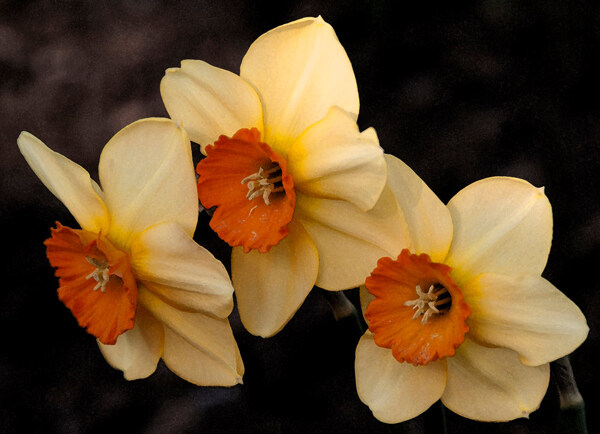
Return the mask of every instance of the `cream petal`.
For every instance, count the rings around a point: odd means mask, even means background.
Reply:
[[[475,420],[493,422],[507,421],[526,416],[538,408],[547,390],[550,370],[548,364],[534,367],[525,366],[520,362],[517,354],[509,349],[483,347],[467,339],[457,350],[454,357],[447,358],[448,374],[446,388],[441,401],[452,411],[464,417]]]
[[[69,210],[83,229],[96,233],[106,229],[109,224],[108,214],[97,185],[90,177],[89,173],[83,168],[62,155],[51,150],[44,143],[28,132],[22,132],[17,140],[20,151],[32,169],[42,182]]]
[[[105,345],[98,341],[99,348],[107,361],[111,366],[124,372],[124,377],[128,380],[146,378],[154,372],[162,354],[164,343],[164,327],[151,314],[138,304],[134,328],[125,332],[118,337],[115,345]]]
[[[197,312],[203,312],[225,318],[230,314],[233,307],[233,288],[225,267],[208,251],[199,245],[176,223],[169,222],[153,226],[140,234],[133,242],[131,248],[131,263],[137,278],[142,281],[147,288],[168,303],[183,310]]]
[[[468,321],[471,337],[484,345],[510,348],[520,355],[521,362],[527,365],[535,366],[550,362],[574,351],[586,338],[589,330],[584,316],[577,306],[549,282],[540,276],[530,275],[523,275],[512,276],[484,273],[463,287],[464,300],[470,307],[472,312]]]
[[[352,288],[361,285],[376,266],[378,258],[389,256],[395,257],[403,248],[411,248],[405,221],[391,190],[386,188],[374,208],[366,212],[345,201],[309,197],[298,192],[295,213],[295,218],[301,222],[314,241],[319,252],[319,274],[315,285],[328,290],[340,290]]]
[[[127,248],[135,236],[150,226],[162,222],[171,221],[179,223],[189,235],[193,235],[197,221],[198,207],[196,180],[192,159],[190,143],[186,132],[169,119],[150,118],[137,121],[124,128],[111,139],[103,150],[100,160],[99,169],[100,180],[105,193],[105,201],[112,219],[109,237],[122,248]]]
[[[201,145],[202,153],[207,144],[211,144],[217,140],[220,135],[231,136],[240,129],[255,127],[262,131],[262,110],[260,101],[256,92],[250,85],[238,76],[228,71],[210,65],[200,60],[183,60],[180,68],[169,68],[162,80],[160,88],[163,101],[171,118],[176,121],[181,121],[193,141]]]
[[[346,200],[365,211],[371,209],[377,201],[386,183],[386,164],[375,131],[371,128],[361,133],[354,119],[349,114],[337,107],[333,107],[325,118],[309,127],[290,147],[288,155],[289,172],[292,176],[296,189],[308,195],[324,198]]]
[[[427,253],[434,262],[444,262],[452,241],[453,231],[452,219],[447,207],[410,167],[394,156],[385,154],[388,170],[388,186],[392,189],[407,222],[414,249],[413,253]]]
[[[166,303],[151,292],[142,287],[139,293],[139,302],[152,313],[165,326],[165,339],[163,361],[172,371],[187,381],[198,385],[209,386],[228,386],[240,383],[243,372],[243,367],[235,340],[228,320],[214,317],[200,313],[193,313],[181,311]]]
[[[542,188],[536,188],[524,180],[513,178],[495,177],[478,181],[465,188],[452,198],[448,204],[454,226],[454,238],[446,261],[453,269],[453,278],[459,282],[463,282],[483,272],[510,274],[524,273],[541,274],[545,266],[550,248],[552,236],[552,217],[551,206]]]
[[[291,141],[312,124],[325,117],[332,106],[337,106],[357,116],[359,108],[359,101],[356,81],[350,61],[331,26],[318,17],[301,19],[276,28],[259,37],[250,47],[241,64],[241,76],[255,87],[262,102],[266,140],[276,151],[284,153]]]
[[[247,330],[254,335],[269,337],[279,332],[291,318],[301,305],[312,288],[317,277],[318,265],[318,253],[312,240],[303,227],[293,220],[289,225],[290,233],[267,253],[260,253],[255,250],[245,254],[240,246],[232,249],[232,278],[235,290],[238,308],[242,322]]]
[[[242,383],[242,378],[244,371],[242,360],[233,336],[234,335],[221,333],[220,337],[229,341],[228,345],[233,345],[235,348],[236,366],[235,370],[221,361],[216,359],[211,355],[197,348],[180,335],[167,328],[165,330],[165,348],[163,360],[169,369],[177,375],[187,381],[200,386],[234,386]]]
[[[357,392],[362,402],[369,406],[375,417],[379,420],[386,423],[399,423],[415,417],[426,411],[433,404],[440,399],[444,391],[446,380],[446,362],[442,360],[432,362],[424,366],[414,366],[408,363],[400,363],[393,356],[391,350],[377,346],[371,333],[367,331],[359,341],[356,351],[355,368]]]

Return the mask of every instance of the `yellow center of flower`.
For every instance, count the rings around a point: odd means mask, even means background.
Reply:
[[[425,365],[431,361],[454,355],[456,349],[463,341],[468,328],[466,321],[470,313],[470,308],[463,300],[462,292],[450,275],[451,268],[444,264],[432,262],[427,254],[415,255],[404,249],[395,261],[390,258],[381,258],[375,269],[365,282],[366,288],[376,297],[369,305],[365,314],[377,345],[386,348],[391,348],[394,356],[399,362],[409,362],[415,365]]]
[[[206,147],[207,156],[197,165],[198,181],[198,195],[203,207],[207,209],[216,207],[209,224],[222,239],[232,246],[243,246],[246,253],[255,248],[263,253],[268,251],[288,234],[288,226],[293,216],[296,198],[292,177],[287,171],[287,160],[265,143],[260,141],[260,133],[256,128],[239,130],[233,137],[222,136],[212,145]]]

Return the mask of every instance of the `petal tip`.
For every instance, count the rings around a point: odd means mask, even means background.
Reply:
[[[26,131],[21,131],[17,139],[17,144],[22,153],[23,152],[23,148],[30,145],[32,141],[37,142],[41,142],[37,137],[30,133]]]

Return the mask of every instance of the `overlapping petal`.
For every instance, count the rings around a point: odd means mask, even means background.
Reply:
[[[372,127],[361,133],[353,117],[338,107],[333,107],[325,118],[309,127],[291,146],[288,153],[289,167],[296,188],[305,194],[322,198],[345,200],[355,205],[364,211],[371,209],[377,201],[386,183],[386,163],[375,132]]]
[[[394,196],[390,189],[385,189],[376,205],[369,212],[364,212],[347,201],[315,198],[298,193],[297,198],[296,218],[306,229],[314,241],[319,252],[319,273],[316,285],[329,290],[339,290],[351,288],[360,285],[376,265],[378,259],[384,256],[392,256],[404,247],[410,247],[408,232]]]
[[[198,385],[229,386],[240,383],[243,371],[239,354],[228,320],[214,317],[200,313],[193,313],[181,311],[166,303],[156,295],[142,287],[139,293],[139,302],[159,320],[165,327],[165,338],[164,351],[162,357],[166,365],[175,373],[188,381]]]
[[[527,365],[535,366],[550,362],[574,351],[586,338],[589,330],[584,316],[577,306],[549,282],[540,276],[524,274],[513,276],[484,273],[464,287],[465,300],[471,308],[471,315],[469,320],[470,336],[485,345],[509,348],[520,354],[520,361]]]
[[[241,247],[234,248],[232,255],[232,278],[241,319],[246,329],[252,334],[267,337],[274,335],[286,324],[300,306],[316,282],[319,263],[318,253],[313,241],[301,224],[291,221],[289,235],[265,254],[254,251],[245,254]]]
[[[467,338],[457,351],[455,356],[447,359],[448,369],[448,376],[446,388],[441,401],[452,411],[464,417],[481,421],[506,421],[527,416],[539,406],[549,384],[549,364],[533,367],[523,365],[514,351],[502,348],[488,348],[477,344]]]
[[[261,103],[255,90],[246,82],[238,76],[230,72],[210,65],[200,60],[183,60],[180,68],[171,68],[167,70],[165,75],[161,82],[161,95],[166,108],[171,118],[175,121],[181,121],[184,127],[189,132],[191,140],[201,145],[203,154],[206,145],[211,144],[221,135],[232,136],[238,129],[255,127],[261,132],[263,128]]]
[[[163,359],[167,366],[180,377],[194,384],[205,386],[233,386],[242,383],[242,377],[244,369],[240,354],[232,335],[225,330],[225,320],[212,319],[213,324],[209,325],[214,329],[217,323],[223,329],[219,331],[219,338],[225,339],[226,344],[234,346],[235,354],[235,370],[210,354],[198,348],[183,337],[169,328],[165,328],[165,347]]]
[[[240,76],[254,86],[262,102],[265,129],[264,140],[273,146],[275,150],[284,154],[292,139],[296,138],[309,126],[325,117],[332,106],[338,106],[357,117],[359,106],[357,85],[350,61],[331,26],[318,17],[301,19],[276,28],[262,35],[250,47],[241,64]]]
[[[99,166],[99,175],[105,195],[105,202],[111,216],[111,223],[109,237],[122,248],[127,248],[138,233],[155,224],[168,221],[179,223],[189,235],[193,235],[197,221],[198,205],[196,193],[196,182],[188,137],[186,131],[170,120],[153,118],[140,120],[129,125],[116,134],[106,145],[101,155]]]
[[[28,132],[22,132],[17,141],[19,149],[32,169],[43,183],[69,210],[83,229],[89,231],[97,233],[107,229],[110,221],[105,204],[99,193],[100,189],[92,179],[87,171],[77,164],[62,155],[51,150],[44,143]]]
[[[388,168],[388,186],[393,192],[401,208],[408,226],[414,254],[427,253],[434,262],[444,262],[452,241],[453,231],[453,223],[448,209],[435,194],[420,178],[414,171],[399,159],[391,155],[385,155]]]
[[[368,330],[359,341],[356,351],[355,367],[357,391],[361,400],[370,407],[375,417],[384,423],[396,423],[410,419],[417,416],[426,410],[442,396],[446,383],[446,362],[442,360],[430,363],[426,366],[416,366],[406,363],[399,363],[388,349],[382,348],[376,345],[372,335]]]
[[[184,311],[203,312],[225,318],[230,314],[233,307],[233,289],[225,267],[208,251],[193,241],[178,223],[167,222],[153,226],[140,234],[133,242],[131,248],[131,262],[137,276],[149,290],[168,303]]]
[[[161,323],[157,320],[143,307],[138,305],[135,324],[134,328],[120,335],[115,345],[104,345],[98,341],[99,348],[107,361],[113,368],[123,371],[125,379],[130,380],[145,378],[154,373],[163,351],[164,343],[164,329]]]
[[[448,204],[454,227],[454,234],[451,248],[445,262],[454,269],[453,276],[459,284],[483,272],[507,274],[530,273],[539,275],[544,269],[550,249],[552,234],[552,215],[550,203],[541,188],[536,188],[524,180],[513,178],[495,177],[481,180],[470,185],[453,197]]]

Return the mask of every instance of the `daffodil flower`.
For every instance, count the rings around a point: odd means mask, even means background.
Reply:
[[[197,166],[199,199],[205,208],[216,207],[210,225],[232,247],[232,276],[242,322],[251,333],[267,337],[277,333],[293,315],[314,285],[329,290],[340,290],[359,286],[385,251],[378,246],[400,241],[388,221],[399,212],[391,191],[384,189],[386,181],[385,159],[373,128],[360,132],[356,124],[359,102],[356,80],[349,59],[330,25],[319,17],[302,19],[276,28],[259,37],[251,46],[242,61],[240,76],[196,60],[184,60],[179,68],[169,69],[161,82],[161,95],[171,118],[182,123],[207,156]]]
[[[549,383],[549,362],[572,352],[585,340],[589,329],[579,308],[541,275],[548,257],[552,235],[552,211],[543,188],[536,188],[524,180],[501,177],[489,178],[476,182],[462,190],[445,206],[425,184],[405,165],[394,157],[388,157],[389,185],[394,191],[406,218],[411,243],[389,253],[398,259],[382,258],[361,290],[361,302],[369,328],[358,344],[355,365],[358,396],[369,406],[376,418],[387,423],[401,422],[419,415],[440,398],[446,407],[464,417],[482,421],[505,421],[526,416],[539,407]]]
[[[46,244],[48,257],[59,278],[58,298],[71,310],[80,325],[97,338],[102,353],[111,366],[123,371],[126,379],[144,378],[153,373],[160,358],[177,375],[197,385],[234,385],[242,381],[243,364],[227,318],[232,309],[232,286],[224,266],[191,238],[196,226],[198,213],[195,180],[188,134],[170,119],[144,119],[127,126],[113,137],[103,149],[99,164],[99,175],[102,188],[92,180],[85,169],[49,148],[31,134],[24,132],[18,138],[19,148],[33,170],[50,191],[65,204],[82,228],[73,229],[57,224]]]

